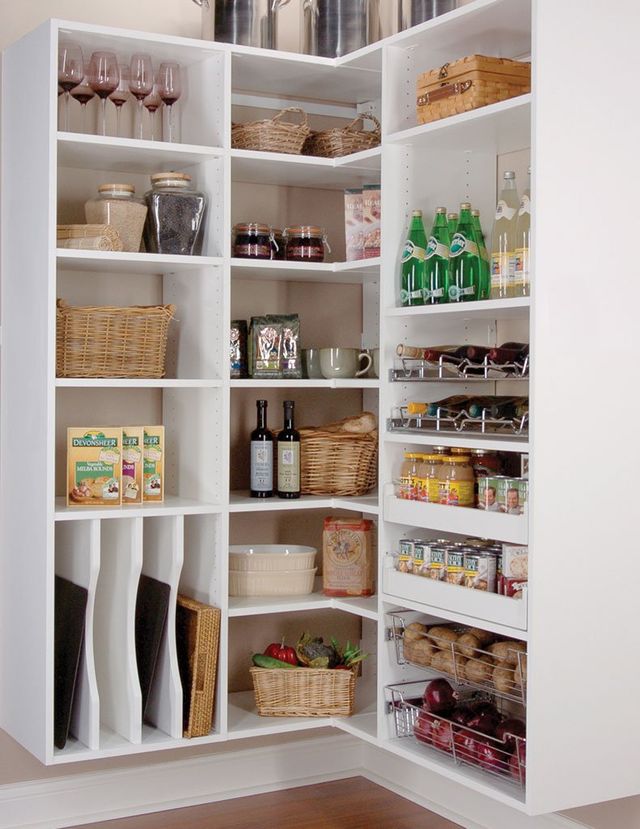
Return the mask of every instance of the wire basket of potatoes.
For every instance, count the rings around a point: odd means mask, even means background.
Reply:
[[[526,644],[520,641],[507,639],[481,629],[459,625],[442,624],[430,625],[416,621],[407,624],[401,613],[392,613],[397,662],[401,664],[411,664],[422,668],[426,668],[454,679],[456,683],[494,694],[521,704],[526,704],[527,657]]]

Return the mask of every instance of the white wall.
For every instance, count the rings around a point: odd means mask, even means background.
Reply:
[[[198,37],[200,33],[200,9],[190,0],[111,0],[107,3],[96,0],[0,0],[0,49],[11,43],[49,17],[55,17],[92,23],[192,37]],[[640,796],[570,811],[567,815],[594,829],[631,829],[640,825]],[[42,766],[7,735],[0,731],[0,785],[49,777],[60,777],[60,769],[48,769]],[[152,764],[174,760],[213,751],[209,748],[187,752],[167,752],[159,755],[115,761],[103,761],[79,764],[64,771],[70,775],[92,771]],[[295,52],[298,40],[298,0],[294,0],[282,11],[281,47]]]

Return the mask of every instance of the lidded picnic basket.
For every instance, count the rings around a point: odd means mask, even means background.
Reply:
[[[122,307],[98,306],[73,307],[68,305],[62,300],[58,300],[56,314],[57,319],[56,340],[56,377],[79,377],[164,378],[167,339],[169,324],[175,316],[175,305]]]
[[[251,667],[250,672],[253,680],[256,704],[260,716],[285,717],[314,717],[351,716],[354,707],[356,675],[354,670],[319,668],[296,668],[288,669]]]
[[[476,55],[470,55],[419,75],[417,82],[417,118],[419,125],[481,107],[530,92],[531,88],[531,64],[510,59]]]
[[[374,148],[380,144],[381,138],[381,124],[375,116],[368,114],[361,114],[345,127],[328,129],[324,131],[312,132],[305,142],[303,154],[323,157],[334,158]],[[371,121],[375,128],[366,132],[363,128],[365,119]]]
[[[308,120],[307,115],[301,108],[292,107],[283,109],[271,119],[260,120],[241,124],[232,124],[232,131],[231,142],[233,148],[247,150],[296,154],[301,154],[305,141],[309,134]],[[283,122],[282,118],[289,113],[295,113],[301,116],[300,123]]]

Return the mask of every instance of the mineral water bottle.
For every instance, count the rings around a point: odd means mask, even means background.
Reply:
[[[479,211],[474,209],[472,212],[472,222],[475,235],[475,240],[478,247],[480,258],[480,282],[479,299],[488,299],[490,296],[491,280],[491,271],[490,258],[486,248],[486,244],[480,221],[480,215]]]
[[[530,187],[530,182],[521,196],[516,225],[515,261],[514,272],[514,296],[528,296],[530,289],[530,218],[531,214]],[[531,175],[531,166],[527,173]]]
[[[446,207],[438,207],[430,237],[427,244],[425,281],[423,293],[425,305],[444,303],[448,301],[449,279],[449,256],[450,240],[447,222]]]
[[[477,300],[479,296],[481,273],[481,261],[473,227],[470,203],[462,203],[460,207],[460,215],[456,231],[451,241],[450,252],[449,302],[463,302]]]
[[[503,188],[500,194],[497,204],[491,243],[491,298],[502,298],[514,295],[514,284],[516,225],[519,202],[516,188],[515,175],[514,171],[505,171],[504,176]]]
[[[459,218],[458,213],[452,212],[447,214],[447,222],[449,234],[451,240],[456,231]]]
[[[400,297],[402,306],[413,306],[424,305],[423,292],[425,283],[426,263],[426,237],[421,210],[413,210],[407,240],[404,247],[401,260],[401,284]]]

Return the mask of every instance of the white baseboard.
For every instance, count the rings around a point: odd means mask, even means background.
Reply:
[[[52,779],[0,786],[0,829],[54,829],[218,801],[360,775],[468,829],[589,829],[583,825],[557,815],[529,817],[493,800],[350,735],[340,734],[244,749],[216,751],[206,756],[113,771],[82,773]]]

